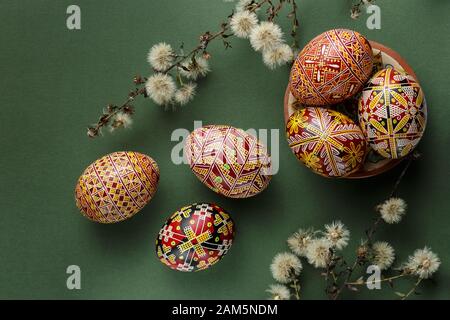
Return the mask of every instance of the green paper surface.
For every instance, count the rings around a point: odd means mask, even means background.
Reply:
[[[225,51],[220,41],[210,45],[212,74],[200,81],[195,101],[175,112],[165,111],[147,99],[137,99],[133,128],[91,140],[85,136],[86,125],[94,123],[107,103],[121,103],[133,85],[132,78],[137,73],[147,76],[151,72],[145,58],[149,48],[162,40],[176,47],[183,41],[187,49],[195,46],[200,33],[218,30],[221,21],[231,12],[233,5],[219,0],[50,1],[36,0],[0,2],[0,109],[0,298],[120,299],[124,298],[179,299],[266,299],[266,287],[273,282],[268,268],[274,255],[287,249],[286,238],[299,227],[318,227],[338,218],[350,228],[352,240],[345,252],[349,258],[374,217],[373,207],[387,197],[402,166],[377,177],[363,180],[328,180],[310,172],[296,160],[284,139],[283,97],[288,79],[288,66],[270,72],[262,63],[261,55],[253,51],[246,40],[232,38],[232,49]],[[412,165],[399,189],[399,194],[410,206],[401,224],[382,227],[376,238],[388,241],[397,249],[397,263],[405,260],[415,249],[429,245],[443,260],[434,282],[425,282],[418,298],[450,298],[450,286],[449,133],[450,100],[448,81],[450,60],[449,23],[450,1],[379,0],[382,16],[381,30],[368,30],[365,13],[356,22],[349,17],[351,0],[299,0],[299,42],[302,47],[317,34],[336,27],[351,28],[399,52],[414,69],[426,94],[429,110],[426,133],[419,146],[424,158]],[[227,199],[215,194],[199,182],[186,165],[175,166],[171,161],[172,131],[178,128],[193,129],[195,119],[207,124],[227,124],[246,129],[280,129],[280,170],[263,193],[253,198],[241,200]],[[149,155],[157,161],[161,171],[159,188],[153,200],[131,220],[114,225],[95,224],[82,217],[75,205],[73,193],[77,178],[92,161],[108,153],[120,150],[135,150]],[[160,227],[175,210],[192,202],[215,202],[229,211],[236,222],[237,234],[233,247],[222,261],[207,271],[189,274],[172,271],[159,262],[155,255],[154,241]],[[301,280],[303,298],[324,299],[324,281],[315,270],[305,264]],[[65,9],[71,4],[79,5],[82,12],[82,30],[67,30]],[[73,264],[81,266],[82,290],[68,290],[66,268]],[[385,285],[383,290],[344,294],[343,298],[397,298]],[[286,31],[289,26],[284,11],[278,19]],[[412,282],[397,287],[406,290]]]

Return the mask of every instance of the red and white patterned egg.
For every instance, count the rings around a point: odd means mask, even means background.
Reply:
[[[209,125],[194,130],[187,138],[184,151],[189,165],[192,171],[202,183],[212,190],[224,196],[232,198],[245,198],[253,196],[264,190],[268,185],[271,179],[270,170],[270,158],[266,148],[257,138],[241,129],[225,125]]]
[[[368,40],[357,32],[345,29],[335,29],[320,34],[308,43],[299,54],[293,65],[290,76],[290,90],[299,103],[307,105],[320,106],[335,104],[341,102],[359,92],[370,76],[372,72],[373,62],[373,58],[371,46]]]
[[[286,127],[286,133],[288,142],[291,149],[298,159],[314,172],[326,177],[344,177],[358,170],[364,162],[367,149],[365,137],[357,124],[347,116],[339,112],[329,109],[318,107],[307,107],[296,111],[289,118]]]
[[[133,216],[143,208],[152,198],[156,192],[159,180],[159,169],[157,163],[149,156],[136,152],[123,151],[111,153],[97,160],[87,167],[78,180],[75,189],[75,194],[76,204],[83,215],[91,220],[102,223],[113,223],[122,221]]]
[[[412,76],[392,68],[388,68],[379,71],[374,75],[365,87],[359,100],[359,110],[358,114],[361,127],[368,140],[370,147],[382,156],[391,159],[396,159],[401,158],[407,155],[416,147],[423,135],[426,126],[427,118],[427,107],[423,91],[420,85]]]
[[[186,272],[192,272],[204,270],[215,264],[225,256],[234,241],[235,231],[234,223],[229,214],[223,209],[215,204],[205,203],[194,203],[178,210],[168,219],[159,232],[156,242],[156,250],[157,256],[162,263],[174,270]]]

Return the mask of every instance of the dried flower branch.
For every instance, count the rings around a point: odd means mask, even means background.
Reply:
[[[292,27],[291,32],[290,34],[293,40],[292,47],[294,48],[298,48],[297,31],[297,30],[299,26],[299,21],[297,15],[297,8],[298,8],[296,3],[295,0],[287,0],[291,5],[291,10],[288,16],[292,21]]]
[[[154,73],[147,78],[137,76],[133,79],[136,87],[128,96],[125,102],[120,106],[108,105],[95,125],[89,126],[87,133],[89,137],[95,137],[101,134],[102,128],[109,126],[111,131],[130,126],[133,109],[132,102],[139,96],[149,97],[155,104],[166,107],[184,106],[194,98],[197,85],[196,81],[200,78],[205,77],[211,70],[209,64],[212,55],[208,50],[209,44],[216,39],[222,41],[225,49],[232,48],[230,40],[234,35],[238,38],[249,38],[251,44],[254,49],[262,53],[263,62],[271,69],[292,62],[294,55],[292,47],[285,44],[282,30],[274,21],[285,5],[291,5],[291,10],[288,17],[292,22],[292,27],[290,35],[294,38],[293,47],[297,47],[296,34],[299,23],[297,17],[297,6],[294,0],[238,0],[235,9],[219,26],[219,30],[214,33],[207,31],[201,35],[197,46],[186,54],[182,44],[178,51],[173,49],[171,45],[163,42],[154,45],[148,52],[147,59]],[[261,21],[256,13],[261,10]]]
[[[326,284],[326,293],[330,299],[338,299],[344,290],[358,292],[362,286],[372,284],[388,283],[390,287],[394,288],[394,282],[404,278],[415,278],[412,288],[405,293],[395,291],[394,293],[402,299],[406,299],[416,292],[422,280],[429,279],[438,270],[441,262],[438,256],[427,247],[417,250],[398,268],[392,268],[395,258],[395,251],[391,244],[384,241],[375,241],[374,236],[379,226],[383,223],[387,224],[399,223],[406,212],[407,204],[403,199],[395,197],[401,181],[413,161],[421,157],[416,150],[408,159],[398,178],[395,183],[389,198],[375,208],[377,216],[372,225],[366,232],[366,238],[362,240],[356,251],[353,263],[349,264],[341,252],[350,239],[350,232],[341,221],[335,221],[330,224],[325,225],[323,230],[301,229],[288,238],[287,243],[293,254],[285,253],[277,255],[271,267],[272,275],[276,281],[291,285],[282,290],[291,289],[289,297],[293,296],[299,299],[300,281],[299,277],[300,271],[294,273],[292,255],[296,254],[300,258],[305,258],[308,263],[314,267],[322,270],[320,275],[324,277]],[[361,275],[357,280],[352,280],[357,267],[375,266],[385,273],[378,279],[365,281]],[[291,268],[280,268],[280,257],[288,257],[291,262]],[[281,290],[272,290],[277,287],[272,286],[268,292],[272,294],[271,298],[281,297]],[[388,276],[384,274],[393,272],[397,274]],[[287,293],[283,291],[283,298],[288,297]],[[299,260],[294,264],[301,265],[301,261]],[[289,265],[284,261],[284,266]]]
[[[120,122],[115,121],[117,116],[123,114],[130,116],[134,113],[134,108],[131,104],[132,102],[137,96],[147,94],[144,88],[137,87],[136,89],[130,92],[127,98],[123,104],[119,106],[114,105],[110,104],[105,108],[102,115],[96,124],[88,127],[87,132],[88,137],[92,138],[98,136],[101,132],[102,128],[109,125],[112,130],[116,129],[120,127],[125,127],[125,125],[121,126],[118,125]],[[134,79],[136,86],[141,85],[142,78],[140,76],[136,76]],[[129,120],[131,123],[131,118]]]
[[[375,0],[360,0],[355,4],[353,5],[350,12],[352,20],[353,19],[358,19],[362,11],[361,8],[366,5],[371,4],[375,2]]]

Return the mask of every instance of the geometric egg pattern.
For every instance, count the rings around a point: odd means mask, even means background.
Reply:
[[[289,84],[291,92],[300,104],[318,106],[322,106],[339,103],[359,92],[372,73],[373,61],[373,56],[371,46],[367,39],[357,32],[345,29],[335,29],[323,33],[316,37],[306,45],[297,57],[294,63],[291,71]]]
[[[426,126],[427,116],[427,107],[423,91],[415,79],[409,75],[391,68],[381,70],[375,74],[363,90],[362,95],[359,101],[359,119],[361,127],[367,138],[370,146],[383,157],[393,159],[401,158],[409,154],[416,146],[419,142],[422,136]]]
[[[84,216],[94,221],[102,223],[112,223],[121,221],[130,218],[139,211],[149,202],[156,192],[159,179],[159,169],[157,164],[153,159],[146,155],[136,152],[114,152],[99,159],[87,167],[79,179],[75,189],[75,193],[76,205]]]
[[[271,179],[270,162],[270,158],[264,145],[259,142],[257,138],[241,129],[223,125],[209,125],[194,130],[187,138],[184,150],[187,161],[192,171],[202,183],[215,192],[227,197],[234,198],[245,198],[253,196],[264,190],[268,185]]]
[[[206,269],[218,262],[228,251],[232,245],[235,234],[235,229],[233,221],[228,214],[221,208],[215,204],[203,203],[196,203],[180,209],[173,214],[162,227],[156,240],[156,253],[161,262],[172,269],[184,272],[193,272]]]
[[[307,167],[316,173],[326,177],[342,177],[357,171],[364,161],[367,149],[365,137],[357,124],[347,116],[339,112],[329,109],[318,107],[307,107],[296,111],[289,117],[286,127],[286,133],[288,142],[291,149],[298,159]]]

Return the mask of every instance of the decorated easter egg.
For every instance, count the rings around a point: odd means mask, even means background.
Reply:
[[[286,132],[289,145],[291,149],[298,159],[314,172],[326,177],[344,177],[356,171],[364,161],[367,148],[366,145],[365,137],[357,124],[347,116],[334,110],[317,107],[307,107],[294,112],[289,118],[286,127]]]
[[[75,190],[76,205],[84,216],[94,221],[102,223],[109,223],[120,222],[133,216],[145,206],[153,197],[157,189],[159,178],[159,169],[157,163],[149,156],[136,152],[114,152],[103,157],[97,160],[87,167],[78,180]]]
[[[290,76],[290,90],[299,103],[308,105],[319,106],[334,104],[338,103],[354,95],[360,90],[369,78],[371,74],[373,65],[373,58],[371,46],[366,38],[357,32],[345,29],[335,29],[320,34],[307,44],[299,54],[296,59],[293,65]]]
[[[415,79],[409,75],[392,68],[388,68],[379,71],[370,80],[363,90],[359,103],[358,114],[361,127],[368,140],[370,147],[382,156],[391,159],[397,159],[408,155],[417,145],[422,137],[426,126],[427,116],[427,107],[423,91]]]
[[[253,196],[264,190],[268,185],[271,179],[270,170],[270,158],[264,145],[259,142],[257,138],[241,129],[223,125],[208,125],[195,130],[186,138],[185,151],[186,159],[192,171],[202,183],[214,191],[227,197],[234,198],[245,198]]]
[[[184,207],[175,212],[166,222],[161,229],[156,240],[156,253],[161,262],[170,268],[179,271],[190,272],[203,270],[208,268],[221,260],[230,248],[233,242],[235,234],[235,229],[233,221],[227,212],[215,204],[203,203],[194,203],[194,204]]]

